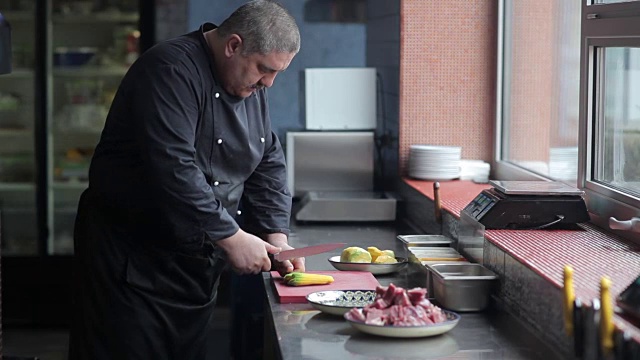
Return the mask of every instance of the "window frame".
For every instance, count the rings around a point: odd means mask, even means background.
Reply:
[[[595,100],[602,95],[599,90],[600,83],[595,75],[600,75],[597,47],[616,46],[640,46],[640,0],[622,3],[600,4],[593,0],[583,0],[581,18],[580,79],[580,92],[578,140],[578,187],[585,191],[585,200],[591,216],[591,223],[640,244],[640,234],[627,231],[612,231],[609,226],[609,218],[614,217],[619,220],[628,220],[634,217],[640,217],[640,200],[593,180],[594,160],[597,155],[595,146],[598,123],[595,116],[598,114],[600,101]],[[505,57],[506,26],[505,2],[514,0],[500,0],[498,6],[497,76],[496,121],[492,178],[503,180],[552,180],[503,159],[503,126],[508,123],[504,117],[505,95],[507,87],[509,61]]]
[[[627,231],[612,231],[609,226],[610,216],[620,220],[628,220],[634,217],[640,217],[640,200],[604,184],[594,181],[595,161],[598,155],[596,146],[601,124],[597,119],[602,118],[602,105],[601,81],[603,61],[602,53],[599,48],[622,46],[640,47],[640,1],[623,3],[597,4],[589,0],[583,2],[581,18],[581,68],[580,91],[578,184],[585,192],[585,197],[593,224],[640,244],[640,234]]]

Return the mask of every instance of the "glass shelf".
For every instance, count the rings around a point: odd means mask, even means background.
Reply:
[[[54,181],[52,185],[54,189],[65,190],[81,190],[86,189],[89,185],[89,183],[85,181]]]
[[[33,183],[22,183],[0,182],[0,191],[8,191],[12,192],[17,191],[31,191],[35,190],[35,184]]]
[[[139,18],[139,14],[135,13],[107,12],[96,12],[88,14],[72,14],[66,15],[58,14],[54,14],[52,18],[54,24],[93,24],[97,22],[129,23],[133,23],[137,22]]]
[[[89,24],[99,22],[128,23],[136,23],[139,19],[139,14],[135,13],[117,12],[94,12],[87,14],[53,14],[52,18],[53,24],[80,24],[85,23]],[[4,11],[3,14],[9,23],[16,22],[21,22],[34,21],[34,12],[28,11]]]
[[[34,73],[35,72],[31,69],[19,68],[15,69],[12,69],[12,73],[2,75],[3,79],[10,79],[15,78],[19,79],[24,78],[28,78],[33,77]]]
[[[15,128],[17,129],[9,128],[0,128],[0,137],[8,136],[12,137],[19,136],[25,136],[29,137],[33,136],[33,132],[32,129],[21,129]]]
[[[35,17],[35,13],[31,11],[2,11],[3,15],[7,20],[10,24],[16,22],[21,22],[34,21]]]
[[[114,76],[123,77],[128,70],[128,67],[123,66],[121,67],[109,67],[87,66],[83,66],[81,67],[55,67],[53,70],[53,75],[63,77],[89,77],[110,76]]]

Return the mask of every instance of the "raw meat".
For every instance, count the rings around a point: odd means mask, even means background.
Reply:
[[[407,290],[391,284],[387,287],[379,286],[376,289],[376,298],[374,302],[364,307],[363,309],[353,308],[345,315],[348,319],[358,321],[363,321],[367,324],[374,325],[415,326],[421,326],[439,323],[447,320],[446,314],[438,307],[432,304],[426,297],[426,289],[422,288],[415,288]]]

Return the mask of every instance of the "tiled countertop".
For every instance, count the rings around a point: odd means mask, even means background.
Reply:
[[[571,265],[574,270],[573,278],[576,297],[583,299],[591,299],[599,297],[599,284],[602,276],[609,276],[612,281],[611,294],[614,299],[637,277],[640,270],[640,246],[618,237],[604,232],[598,228],[589,224],[579,224],[583,231],[577,230],[486,230],[485,239],[502,250],[560,289],[563,287],[563,270],[565,265]],[[458,219],[463,208],[483,190],[492,187],[487,184],[478,184],[467,181],[440,182],[440,198],[443,210],[448,212]],[[405,183],[430,199],[434,199],[433,182],[409,179],[403,179]],[[636,340],[640,339],[640,330],[616,315],[616,324],[619,328],[631,330]]]

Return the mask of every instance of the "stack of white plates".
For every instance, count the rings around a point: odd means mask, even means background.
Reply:
[[[490,164],[484,161],[480,160],[461,160],[460,166],[461,168],[460,176],[460,180],[469,180],[473,181],[477,183],[487,183],[489,180],[490,168]]]
[[[450,180],[458,178],[460,174],[461,147],[426,145],[410,145],[408,173],[410,177],[423,180]]]

